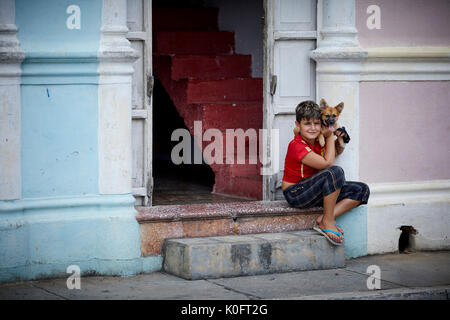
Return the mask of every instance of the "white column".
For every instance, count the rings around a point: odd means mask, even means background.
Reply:
[[[21,127],[21,101],[20,93],[21,63],[26,55],[21,51],[17,37],[17,28],[15,24],[15,9],[14,0],[2,0],[0,4],[0,200],[15,200],[21,198],[21,141],[20,137]]]
[[[317,49],[311,52],[311,56],[317,63],[316,73],[317,89],[317,100],[324,98],[330,105],[334,106],[344,101],[344,109],[339,119],[339,124],[348,130],[351,140],[344,152],[336,159],[335,164],[344,168],[347,180],[358,180],[359,176],[359,85],[361,70],[361,61],[367,57],[367,53],[360,47],[357,37],[357,30],[355,26],[355,0],[318,0],[318,38]]]
[[[132,90],[131,85],[133,70],[133,62],[138,56],[132,48],[130,42],[125,38],[128,31],[126,24],[127,12],[126,0],[103,0],[101,36],[99,54],[99,87],[98,92],[99,108],[99,194],[126,194],[132,192],[131,178],[132,172],[131,116],[131,104]]]

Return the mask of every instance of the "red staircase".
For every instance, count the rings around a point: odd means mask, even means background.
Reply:
[[[260,173],[261,163],[257,158],[257,164],[249,164],[248,158],[249,148],[247,141],[245,151],[247,160],[245,164],[237,164],[237,141],[235,141],[234,164],[226,164],[226,129],[254,129],[257,137],[256,145],[259,149],[259,131],[262,127],[262,109],[263,89],[262,78],[251,78],[251,56],[235,54],[234,32],[218,31],[218,8],[153,8],[153,67],[156,75],[169,95],[190,132],[194,137],[194,121],[202,121],[202,135],[207,129],[214,128],[219,129],[223,137],[223,164],[209,164],[215,174],[215,182],[213,193],[226,194],[258,200],[262,199],[262,177]],[[202,146],[202,150],[212,142],[206,140]],[[207,163],[212,162],[205,157]]]

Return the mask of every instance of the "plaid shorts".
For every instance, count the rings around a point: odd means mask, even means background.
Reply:
[[[338,166],[332,166],[322,170],[315,174],[298,182],[298,183],[287,188],[283,192],[285,198],[290,206],[300,208],[323,207],[323,198],[341,188],[340,193],[338,197],[337,202],[347,198],[359,201],[363,204],[367,204],[370,193],[369,187],[364,183],[360,182],[346,181],[344,172],[342,168]]]

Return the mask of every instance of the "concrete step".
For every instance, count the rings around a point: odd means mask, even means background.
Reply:
[[[203,79],[214,78],[240,78],[251,77],[251,55],[240,55],[235,54],[231,55],[176,55],[172,57],[171,76],[172,80],[177,80],[191,78],[199,78]]]
[[[243,276],[285,272],[341,268],[345,267],[345,253],[344,246],[333,246],[325,238],[314,231],[303,231],[280,233],[267,233],[254,235],[224,236],[197,238],[169,239],[165,241],[163,248],[164,261],[163,267],[166,272],[189,280]]]
[[[176,54],[189,55],[210,55],[233,54],[235,49],[234,36],[234,32],[222,31],[207,31],[203,32],[197,31],[188,31],[184,32],[178,31],[156,31],[154,37],[154,53],[160,55]]]
[[[169,205],[146,207],[136,206],[138,213],[136,218],[140,226],[141,242],[141,256],[149,256],[162,255],[162,245],[165,239],[174,238],[188,238],[233,235],[242,235],[264,233],[277,233],[312,229],[315,220],[323,212],[322,208],[301,209],[290,207],[285,200],[269,201],[242,201],[238,202],[177,205]]]
[[[218,30],[218,8],[153,8],[152,10],[153,30],[160,31],[179,31],[183,30],[188,31],[188,30],[195,31],[211,31]]]

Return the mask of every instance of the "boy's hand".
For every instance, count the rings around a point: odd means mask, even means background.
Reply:
[[[329,128],[325,126],[322,126],[321,128],[321,132],[324,137],[327,138],[333,134],[333,131],[329,130]]]

